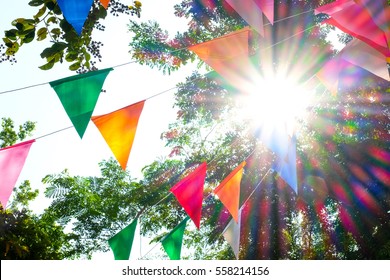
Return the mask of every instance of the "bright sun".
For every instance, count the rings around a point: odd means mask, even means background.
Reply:
[[[296,125],[296,120],[306,118],[308,108],[311,104],[313,97],[313,91],[306,89],[304,85],[300,85],[291,79],[280,75],[260,79],[254,83],[252,88],[249,94],[240,100],[242,110],[240,113],[245,119],[249,119],[256,127],[266,127],[270,129],[279,128],[276,126],[283,126],[288,129],[289,134],[291,135]]]

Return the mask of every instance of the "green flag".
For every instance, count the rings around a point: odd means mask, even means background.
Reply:
[[[108,74],[113,69],[111,68],[90,72],[50,82],[51,87],[55,90],[65,110],[79,135],[82,138],[88,125],[102,88],[104,82]]]
[[[181,250],[183,237],[186,224],[189,219],[189,217],[187,217],[178,225],[167,235],[165,236],[161,242],[166,252],[171,260],[180,260]]]
[[[128,260],[130,256],[131,251],[134,238],[134,235],[137,224],[137,220],[136,218],[133,222],[108,240],[108,242],[114,254],[115,260]]]

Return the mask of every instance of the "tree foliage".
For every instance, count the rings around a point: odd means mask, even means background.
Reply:
[[[99,41],[93,40],[92,35],[96,30],[104,31],[105,26],[100,22],[107,17],[108,12],[114,16],[118,16],[122,14],[140,16],[141,8],[141,2],[135,0],[132,6],[127,6],[119,1],[115,0],[111,0],[107,11],[101,4],[99,0],[94,0],[93,5],[84,26],[81,36],[79,36],[70,24],[64,18],[56,0],[33,0],[27,4],[36,9],[36,13],[30,18],[18,18],[12,21],[12,28],[6,31],[3,39],[4,45],[0,45],[0,49],[1,53],[0,62],[10,61],[11,62],[16,62],[15,55],[23,45],[36,41],[40,42],[45,41],[49,46],[44,49],[40,54],[41,58],[46,60],[46,63],[39,67],[42,70],[49,70],[57,63],[62,63],[65,61],[70,64],[69,69],[72,71],[84,72],[92,70],[96,70],[96,61],[101,61],[102,57],[100,51],[103,43]]]

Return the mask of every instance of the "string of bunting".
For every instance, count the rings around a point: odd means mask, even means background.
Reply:
[[[337,92],[339,74],[347,63],[363,68],[384,79],[390,80],[387,64],[390,60],[390,32],[388,26],[389,7],[384,6],[384,2],[367,0],[355,1],[335,1],[316,9],[315,14],[324,13],[331,17],[323,22],[335,26],[356,38],[333,59],[327,62],[316,75],[333,94]],[[106,77],[114,68],[109,68],[48,82],[55,91],[79,136],[83,137],[90,120],[95,124],[123,169],[126,167],[138,124],[146,99],[101,116],[92,116]],[[220,184],[213,192],[220,200],[232,216],[232,220],[222,233],[230,244],[238,259],[240,223],[242,208],[261,183],[270,170],[276,171],[297,194],[296,151],[296,137],[284,131],[271,131],[270,135],[260,138],[267,147],[275,153],[276,161],[240,208],[239,205],[240,184],[246,162],[239,164]],[[217,72],[229,86],[244,92],[254,85],[245,77],[256,72],[250,57],[248,41],[251,29],[247,27],[213,40],[186,47]],[[202,211],[203,191],[207,170],[207,163],[203,162],[193,171],[174,185],[170,190],[184,209],[188,216],[160,241],[170,259],[180,259],[182,240],[187,222],[190,218],[199,230]],[[30,148],[35,139],[0,149],[0,174],[7,174],[7,179],[0,182],[0,201],[5,208],[13,187],[22,169]],[[243,5],[240,1],[226,0],[237,12],[259,34],[265,38],[263,12],[271,23],[274,24],[274,1],[248,1]],[[94,0],[58,0],[57,2],[66,19],[80,35]],[[137,222],[137,218],[108,241],[116,259],[129,259]],[[271,48],[311,29],[314,25],[263,49]],[[361,16],[359,22],[353,20],[357,14]],[[109,0],[101,3],[107,8]],[[44,84],[39,84],[22,88],[25,89]],[[46,136],[68,129],[64,128]],[[0,94],[16,91],[10,90]],[[274,139],[283,140],[279,142]]]

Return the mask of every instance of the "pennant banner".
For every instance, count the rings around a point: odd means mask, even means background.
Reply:
[[[298,193],[297,175],[296,164],[296,138],[294,135],[290,140],[290,142],[288,146],[288,152],[286,156],[286,157],[281,158],[280,156],[277,160],[277,164],[274,165],[274,169],[286,183],[290,185],[290,187],[296,192],[294,193]]]
[[[187,222],[189,219],[189,217],[187,217],[178,225],[167,235],[163,238],[161,242],[164,249],[168,255],[171,260],[180,260],[183,237]]]
[[[274,22],[274,4],[275,0],[254,0],[254,1],[258,6],[271,23],[272,25]]]
[[[65,18],[74,28],[78,35],[81,35],[84,24],[87,18],[93,3],[93,0],[56,0]]]
[[[262,36],[264,37],[264,29],[263,16],[262,12],[259,7],[253,0],[241,1],[243,0],[224,0],[248,23],[248,24]]]
[[[236,31],[210,41],[195,45],[188,48],[191,51],[195,52],[199,57],[202,60],[215,70],[220,75],[228,82],[238,89],[245,92],[249,90],[254,90],[253,86],[256,79],[255,75],[257,72],[249,57],[249,47],[248,43],[250,28],[245,28],[238,31]]]
[[[117,260],[128,260],[130,256],[131,251],[138,220],[136,218],[133,222],[108,240],[109,245],[111,248],[113,252],[116,261]]]
[[[203,191],[207,168],[207,164],[204,162],[199,166],[191,173],[172,187],[170,190],[175,196],[186,212],[192,220],[198,229],[200,228],[200,222],[201,216],[203,195]]]
[[[100,0],[101,3],[104,8],[107,9],[109,4],[110,0]]]
[[[390,57],[390,51],[388,43],[390,38],[387,38],[388,34],[380,28],[372,18],[368,10],[363,6],[352,0],[344,1],[336,1],[315,9],[315,14],[324,13],[330,16],[330,19],[324,21],[323,23],[327,23],[337,27],[341,30],[365,42],[379,51],[387,57]]]
[[[29,141],[23,142],[15,145],[0,149],[0,201],[4,209],[6,208],[8,201],[23,167],[31,146],[35,140],[31,140]]]
[[[238,222],[239,203],[240,197],[240,185],[243,173],[243,169],[246,164],[245,160],[231,172],[219,185],[214,191],[214,194],[216,194],[220,200],[229,211],[231,214],[235,222]]]
[[[80,137],[82,138],[87,127],[100,94],[104,82],[109,72],[114,69],[110,68],[102,70],[90,72],[50,82],[51,87],[55,90],[66,112]]]
[[[135,136],[139,119],[143,109],[145,101],[141,101],[108,114],[92,117],[92,120],[100,132],[121,166],[124,171],[127,165],[128,160]]]
[[[224,230],[222,234],[231,247],[236,257],[236,259],[239,259],[240,238],[241,220],[242,208],[240,208],[238,215],[238,219],[236,223],[232,218]]]

